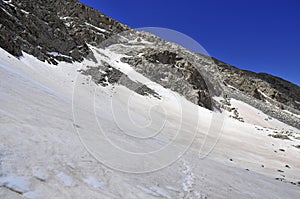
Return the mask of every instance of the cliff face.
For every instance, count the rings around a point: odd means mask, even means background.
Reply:
[[[255,73],[250,71],[242,70],[236,68],[218,60],[214,59],[215,62],[218,67],[220,72],[223,74],[224,82],[227,86],[231,86],[246,94],[251,96],[266,103],[270,103],[281,109],[285,109],[288,107],[300,111],[300,87],[292,83],[277,77],[268,74],[262,73]]]
[[[90,53],[87,43],[98,43],[106,39],[113,34],[128,29],[128,27],[113,20],[99,12],[82,4],[75,0],[39,0],[35,1],[27,0],[14,0],[10,1],[0,1],[0,46],[15,56],[21,56],[23,51],[33,55],[43,61],[47,60],[49,62],[55,64],[59,61],[65,61],[69,62],[76,61],[80,61]]]

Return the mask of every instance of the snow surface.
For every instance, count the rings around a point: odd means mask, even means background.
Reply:
[[[89,185],[97,189],[100,188],[104,187],[103,186],[103,184],[99,182],[96,178],[92,177],[89,177],[85,179],[84,182],[85,182]]]
[[[73,178],[63,172],[61,172],[57,175],[63,183],[67,186],[74,186],[75,184],[74,180],[72,179]]]
[[[94,28],[102,32],[108,32],[106,30],[95,26],[89,23],[85,22],[85,24]]]
[[[22,9],[20,9],[21,11],[22,12],[26,14],[26,15],[30,14],[30,13]]]
[[[48,55],[57,56],[68,58],[72,59],[72,57],[65,55],[62,54],[57,52],[47,52]]]
[[[33,176],[42,181],[46,181],[48,179],[49,175],[46,171],[43,170],[43,168],[40,168],[36,167],[31,170],[33,170],[32,172]]]
[[[23,194],[25,198],[32,199],[37,199],[42,198],[38,193],[30,191],[31,192],[25,192],[27,193]]]
[[[267,135],[277,130],[287,130],[299,133],[297,129],[293,128],[274,119],[266,121],[267,116],[260,111],[242,102],[232,99],[231,103],[244,119],[244,123],[228,117],[228,113],[214,117],[214,113],[190,103],[181,96],[152,82],[148,79],[135,71],[128,65],[116,62],[122,57],[111,49],[92,49],[100,52],[95,56],[98,61],[103,60],[124,72],[133,80],[147,83],[163,96],[162,100],[132,94],[130,90],[122,86],[96,87],[89,77],[81,75],[76,70],[90,66],[98,66],[92,61],[86,60],[81,63],[70,63],[60,62],[58,66],[48,65],[25,53],[20,60],[0,49],[0,133],[0,198],[17,198],[22,196],[29,198],[185,198],[299,198],[300,192],[299,186],[288,183],[300,181],[299,149],[293,146],[300,144],[300,140],[295,139],[287,140],[276,139]],[[115,145],[134,152],[144,152],[155,151],[169,143],[169,149],[164,156],[150,156],[152,161],[145,160],[148,164],[143,164],[132,156],[122,156],[116,149],[105,148],[106,144],[103,135],[99,134],[99,128],[91,115],[96,117],[105,131],[105,135],[113,141]],[[109,167],[105,163],[111,163],[126,168],[130,165],[135,169],[161,166],[178,155],[179,160],[157,171],[138,174],[128,174]],[[102,164],[96,160],[97,154],[92,154],[87,150],[90,146],[94,149],[103,149],[102,157],[109,161]],[[211,118],[220,118],[216,122],[222,121],[222,131],[209,131]],[[132,138],[132,136],[150,136],[153,130],[163,126],[161,133],[148,139],[144,142]],[[150,125],[146,128],[131,126],[126,114],[128,110],[132,120],[145,126]],[[76,86],[76,104],[71,102],[75,84]],[[89,139],[90,145],[84,146],[81,139]],[[195,135],[194,139],[186,154],[184,150]],[[275,178],[285,178],[286,182],[275,180]],[[76,113],[72,112],[72,105],[76,105]],[[199,158],[199,154],[207,154],[204,158]],[[79,138],[77,130],[84,135]],[[108,104],[113,104],[114,111]],[[74,122],[73,115],[78,116]],[[95,106],[91,105],[91,98]],[[282,169],[284,173],[277,171]]]
[[[29,191],[30,184],[30,180],[26,177],[20,176],[8,176],[6,177],[1,177],[0,180],[0,186],[3,186],[8,188],[17,192],[24,193]]]
[[[228,87],[234,90],[239,90],[233,86],[232,86],[228,84],[227,87]]]
[[[287,110],[283,110],[283,112],[285,112],[296,117],[300,118],[300,115],[293,113]]]
[[[11,4],[12,2],[12,0],[3,0],[3,2],[7,4]]]

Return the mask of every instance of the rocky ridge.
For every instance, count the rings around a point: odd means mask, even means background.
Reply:
[[[266,114],[283,122],[300,129],[300,106],[299,108],[300,87],[294,84],[282,79],[268,74],[262,73],[255,73],[250,71],[242,70],[230,65],[220,61],[214,58],[213,59],[222,75],[222,81],[225,86],[224,92],[224,96],[228,98],[234,98],[242,101],[262,111]]]
[[[39,0],[35,1],[27,0],[0,0],[0,47],[1,47],[17,57],[22,56],[22,51],[33,55],[42,61],[47,61],[53,64],[57,64],[57,61],[64,61],[68,62],[77,61],[81,61],[91,53],[86,43],[94,44],[98,43],[106,39],[113,34],[129,29],[127,26],[120,23],[91,8],[84,5],[75,0]]]
[[[270,103],[276,106],[281,109],[285,109],[289,107],[296,110],[291,111],[300,111],[300,103],[298,103],[300,99],[300,88],[296,85],[292,83],[277,77],[264,73],[255,73],[250,71],[242,70],[220,61],[216,59],[214,60],[220,71],[223,75],[225,85],[238,89],[238,90],[264,102]],[[299,114],[300,112],[296,112]]]

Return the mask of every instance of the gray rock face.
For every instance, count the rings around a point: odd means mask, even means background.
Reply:
[[[300,106],[299,102],[300,94],[300,87],[280,78],[268,74],[260,73],[255,73],[250,71],[242,70],[220,61],[214,58],[214,61],[218,68],[220,72],[222,80],[225,86],[224,89],[224,95],[230,98],[234,98],[244,102],[262,111],[266,114],[283,122],[300,129],[300,118],[292,114],[300,115]]]
[[[286,109],[291,108],[300,111],[300,103],[296,103],[300,101],[300,87],[280,78],[268,74],[262,73],[256,73],[249,71],[241,70],[218,60],[214,59],[214,60],[223,76],[225,84],[232,86],[236,88],[240,91],[255,98],[272,104],[282,109]]]
[[[151,48],[146,48],[137,52],[136,54],[144,54],[141,56],[135,56],[128,58],[124,57],[121,61],[129,64],[135,68],[139,72],[150,78],[151,80],[184,96],[189,100],[194,103],[211,110],[213,109],[212,99],[205,81],[200,73],[195,66],[185,58],[174,52],[171,52],[167,50],[162,50]]]
[[[104,62],[100,66],[96,67],[90,67],[89,66],[87,70],[80,70],[81,73],[88,76],[91,76],[94,82],[99,85],[105,87],[109,85],[119,84],[124,86],[128,88],[138,94],[145,96],[152,96],[156,98],[161,99],[160,98],[159,94],[145,85],[139,82],[132,81],[127,75],[123,73],[119,70],[114,68],[108,64]]]
[[[128,29],[128,27],[113,20],[99,12],[80,3],[76,0],[14,0],[10,1],[0,0],[0,46],[17,57],[22,55],[22,51],[33,55],[44,62],[46,60],[50,63],[55,64],[59,61],[64,61],[68,62],[77,61],[81,61],[91,53],[86,43],[99,43],[111,35]]]

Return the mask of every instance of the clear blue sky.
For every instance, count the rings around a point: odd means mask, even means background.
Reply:
[[[147,27],[160,27],[172,29],[183,33],[191,37],[200,43],[207,51],[210,55],[239,68],[251,70],[257,72],[266,72],[283,78],[300,85],[300,1],[296,0],[286,0],[284,1],[272,0],[186,0],[79,0],[86,4],[117,20],[134,28]]]

